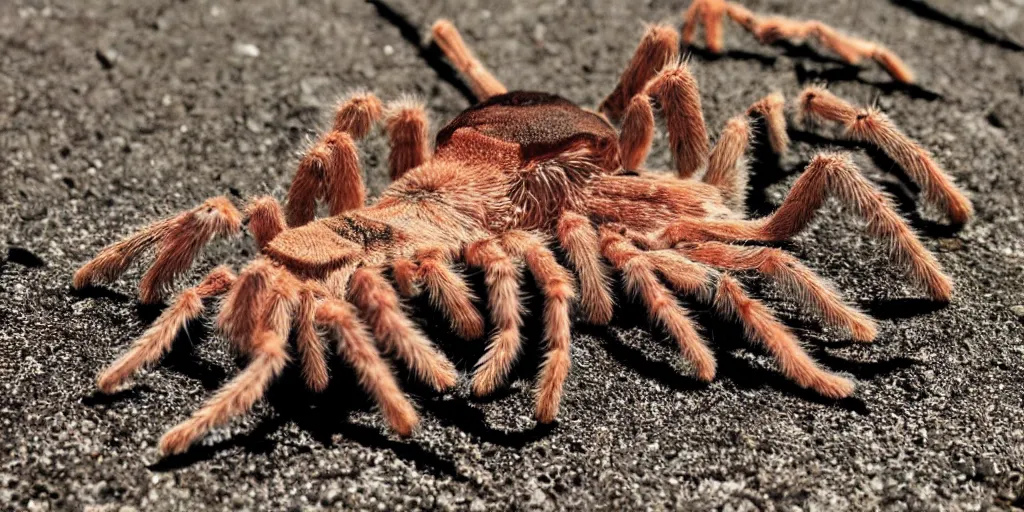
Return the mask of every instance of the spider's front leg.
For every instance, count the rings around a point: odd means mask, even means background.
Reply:
[[[135,261],[151,249],[156,249],[157,257],[140,282],[140,297],[143,303],[157,303],[169,290],[175,277],[187,269],[203,247],[216,237],[239,233],[241,226],[242,216],[226,197],[216,197],[207,200],[196,208],[150,225],[127,238],[102,250],[95,258],[81,267],[73,276],[73,288],[81,288],[93,284],[112,281],[118,277]]]
[[[948,301],[952,293],[952,282],[942,271],[934,255],[925,248],[906,222],[895,210],[890,200],[866,179],[847,156],[839,154],[821,154],[814,158],[803,174],[799,177],[780,207],[768,217],[752,220],[706,219],[681,219],[656,234],[658,246],[669,247],[681,242],[724,241],[782,241],[790,238],[804,229],[815,216],[827,197],[834,196],[859,214],[867,223],[868,229],[873,235],[886,241],[892,249],[894,260],[907,267],[912,278],[927,290],[934,300]]]

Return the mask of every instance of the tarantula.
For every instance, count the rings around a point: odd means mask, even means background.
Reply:
[[[543,320],[546,351],[535,391],[537,421],[554,421],[570,366],[571,310],[577,304],[585,321],[605,325],[613,318],[612,270],[676,342],[701,382],[714,379],[715,358],[674,293],[691,296],[744,325],[750,339],[764,344],[788,378],[827,397],[848,397],[855,384],[818,366],[767,307],[749,296],[729,271],[754,270],[774,279],[805,307],[819,313],[826,324],[847,329],[855,340],[870,341],[876,336],[875,322],[842,299],[833,287],[790,254],[772,247],[731,245],[736,241],[769,242],[788,239],[806,227],[828,196],[835,196],[868,222],[869,231],[892,247],[895,260],[938,301],[950,299],[952,283],[891,204],[844,155],[817,155],[774,215],[748,220],[743,213],[747,175],[743,156],[752,131],[747,115],[764,119],[772,148],[782,153],[788,145],[782,95],[771,94],[729,122],[710,152],[696,81],[677,55],[678,33],[668,26],[650,26],[613,93],[593,113],[553,94],[509,91],[472,55],[451,22],[437,21],[432,36],[481,100],[439,130],[431,152],[425,107],[407,99],[384,106],[372,93],[356,93],[339,105],[333,125],[302,158],[282,209],[272,197],[255,198],[245,209],[249,230],[262,253],[236,276],[224,266],[214,269],[198,286],[183,291],[127,353],[98,376],[98,389],[110,393],[124,385],[136,370],[161,358],[185,324],[203,314],[205,298],[224,296],[216,323],[235,351],[249,357],[248,365],[190,418],[163,435],[159,447],[164,454],[181,453],[212,428],[249,409],[290,360],[289,337],[309,388],[322,391],[329,381],[324,348],[316,327],[330,330],[338,353],[348,362],[395,432],[408,436],[419,420],[380,351],[390,353],[438,392],[456,384],[456,369],[404,312],[400,298],[425,291],[462,339],[482,338],[486,325],[460,267],[482,268],[493,335],[472,376],[472,392],[485,395],[503,383],[522,348],[520,289],[524,264],[535,279],[544,300]],[[170,219],[160,221],[107,248],[74,274],[74,287],[114,279],[151,247],[157,258],[140,282],[142,302],[159,301],[209,240],[241,231],[243,215],[221,196]],[[855,108],[823,90],[810,88],[796,102],[802,118],[836,125],[839,135],[875,143],[890,153],[957,222],[966,220],[971,207],[926,153],[876,111]],[[381,121],[392,146],[388,162],[393,183],[368,206],[355,144]],[[678,177],[642,171],[655,129],[655,101],[665,117]],[[327,203],[330,217],[314,219],[319,200]],[[574,273],[563,266],[553,249],[557,246]]]

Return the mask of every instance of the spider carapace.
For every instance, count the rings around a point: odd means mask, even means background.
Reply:
[[[322,271],[351,263],[393,259],[425,243],[434,244],[441,235],[454,245],[468,243],[486,233],[522,229],[550,228],[565,210],[580,209],[588,188],[601,174],[621,173],[617,130],[602,115],[583,109],[560,96],[541,92],[515,91],[493,96],[467,109],[438,132],[433,158],[404,173],[376,204],[338,217],[329,217],[278,235],[265,249],[266,253],[300,273]]]
[[[524,270],[532,275],[542,298],[545,354],[534,389],[537,421],[553,422],[560,408],[564,380],[569,376],[572,307],[588,322],[607,325],[614,315],[613,276],[644,306],[652,320],[674,340],[700,382],[714,379],[715,359],[678,295],[742,324],[749,338],[765,347],[788,379],[830,398],[851,395],[854,383],[819,366],[765,304],[749,296],[732,272],[751,271],[771,279],[804,308],[857,341],[871,341],[877,333],[874,321],[842,298],[829,283],[785,251],[756,243],[784,241],[803,231],[830,196],[867,221],[869,232],[891,248],[893,260],[935,300],[949,300],[952,283],[887,198],[842,154],[817,155],[773,215],[751,219],[744,212],[747,184],[746,152],[753,122],[763,123],[771,150],[782,154],[789,146],[782,94],[769,94],[729,121],[711,149],[695,79],[676,55],[680,36],[669,26],[650,26],[613,93],[593,113],[553,94],[510,92],[472,55],[452,24],[442,20],[433,27],[433,37],[481,101],[441,128],[431,149],[426,110],[408,98],[384,105],[371,93],[354,93],[338,106],[333,126],[314,143],[300,162],[283,210],[271,196],[253,199],[247,207],[248,229],[262,253],[236,276],[228,267],[214,268],[199,285],[182,292],[128,352],[101,373],[97,384],[104,393],[118,390],[141,368],[161,359],[184,326],[204,313],[204,299],[223,295],[216,327],[249,365],[190,418],[169,431],[159,443],[163,453],[181,453],[209,430],[248,410],[293,359],[314,392],[328,386],[327,346],[347,361],[396,433],[410,434],[419,420],[415,409],[401,391],[385,355],[409,367],[415,377],[442,392],[457,382],[456,368],[407,315],[400,298],[425,292],[458,336],[471,341],[485,336],[484,308],[492,328],[484,354],[472,372],[472,392],[485,395],[504,384],[521,351],[523,312],[520,294]],[[104,250],[74,275],[75,287],[115,279],[151,248],[157,256],[139,285],[143,302],[160,301],[211,238],[241,231],[243,214],[223,196],[148,227]],[[930,156],[877,110],[857,108],[821,88],[808,88],[794,101],[801,120],[834,125],[838,135],[881,147],[918,183],[927,202],[962,224],[971,214],[970,204]],[[393,183],[369,206],[355,143],[381,123],[392,147],[387,161]],[[664,118],[675,166],[674,174],[649,172],[643,168],[653,140],[655,100]],[[486,297],[477,299],[463,275],[466,270],[482,270]],[[316,220],[317,202],[326,202],[330,216]]]

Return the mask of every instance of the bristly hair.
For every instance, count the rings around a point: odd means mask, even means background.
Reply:
[[[556,220],[560,211],[568,210],[578,211],[582,209],[585,197],[584,192],[591,179],[602,171],[589,150],[580,149],[560,154],[553,158],[536,162],[520,171],[518,178],[512,182],[509,196],[516,208],[515,225],[510,227],[522,229],[534,229]]]

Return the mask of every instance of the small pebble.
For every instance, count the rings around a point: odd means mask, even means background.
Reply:
[[[234,46],[235,53],[243,56],[248,57],[255,58],[260,56],[260,50],[256,45],[248,43],[236,43]]]

